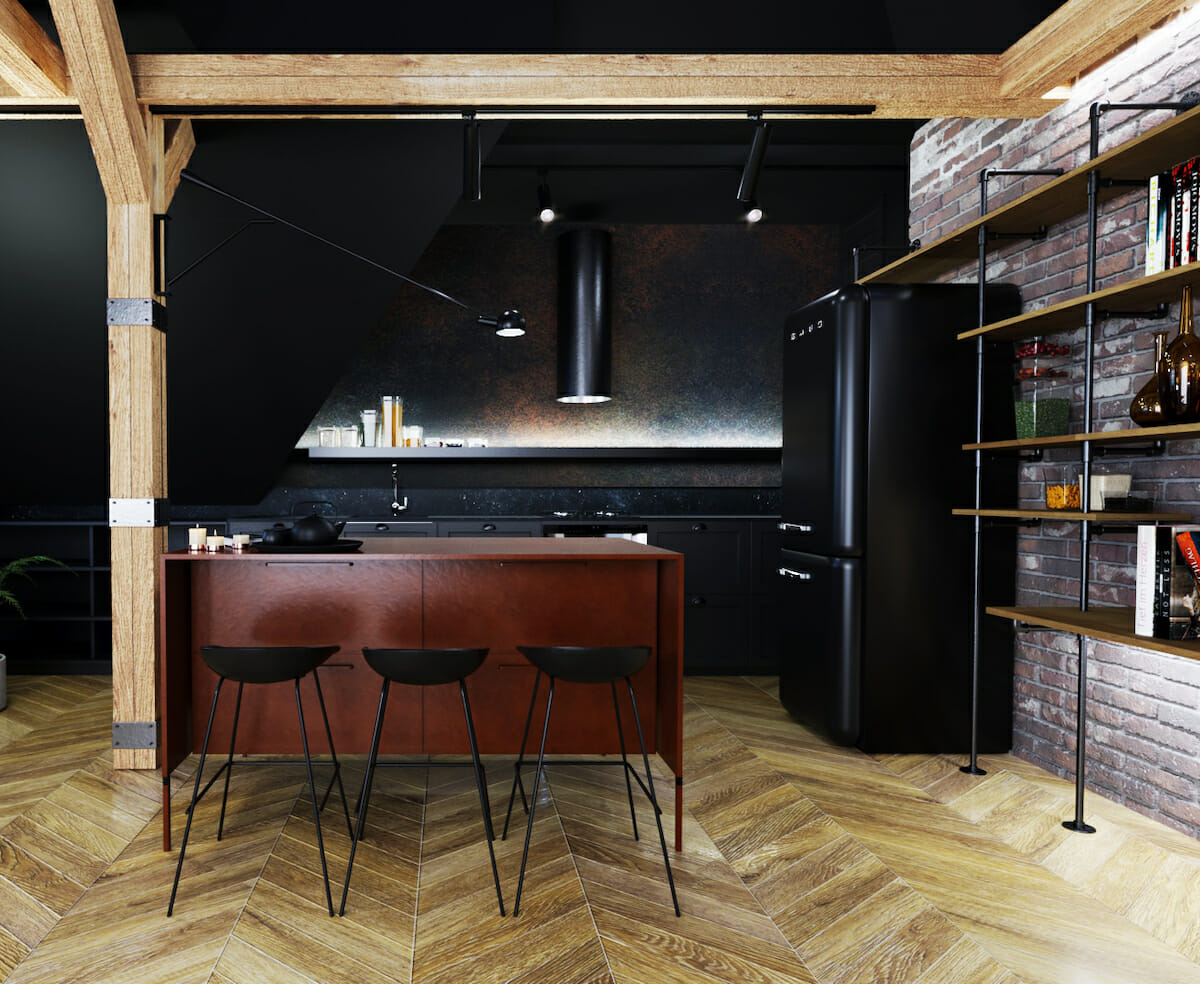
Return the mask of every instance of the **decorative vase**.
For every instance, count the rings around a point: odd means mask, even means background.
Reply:
[[[1137,426],[1154,426],[1164,423],[1164,418],[1159,393],[1158,368],[1162,360],[1166,346],[1167,331],[1157,331],[1153,333],[1155,354],[1154,363],[1155,371],[1149,380],[1141,387],[1130,406],[1129,415]]]
[[[1194,335],[1190,285],[1184,285],[1178,335],[1167,347],[1158,367],[1158,389],[1164,423],[1187,423],[1200,419],[1200,340]]]

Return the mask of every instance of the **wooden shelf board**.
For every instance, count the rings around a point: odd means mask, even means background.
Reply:
[[[1134,613],[1132,608],[1107,606],[1091,607],[1086,612],[1070,606],[1026,607],[987,606],[986,613],[1047,628],[1079,634],[1113,643],[1176,655],[1191,659],[1200,659],[1200,641],[1188,642],[1153,638],[1137,635],[1133,631]]]
[[[1110,287],[1025,313],[1003,321],[991,323],[959,334],[959,340],[968,340],[980,335],[991,341],[1017,340],[1075,330],[1083,326],[1085,316],[1084,307],[1093,301],[1103,310],[1119,316],[1121,311],[1135,312],[1149,310],[1161,303],[1173,303],[1180,299],[1184,284],[1200,285],[1200,263],[1194,263]]]
[[[1141,444],[1158,440],[1185,439],[1200,439],[1200,423],[1190,423],[1141,428],[1124,428],[1116,430],[1069,434],[1038,438],[1020,439],[963,444],[963,451],[979,450],[1035,449],[1049,447],[1078,446],[1084,442],[1114,444]]]
[[[477,448],[455,447],[430,447],[412,448],[378,447],[341,448],[333,447],[311,447],[306,450],[310,458],[353,460],[372,459],[415,461],[447,461],[498,459],[567,459],[684,460],[705,459],[766,460],[780,457],[781,447],[640,447],[550,448],[489,447]]]
[[[859,284],[928,282],[978,258],[978,227],[986,224],[989,232],[1009,235],[1035,232],[1040,226],[1052,226],[1086,211],[1087,174],[1097,169],[1103,178],[1144,179],[1194,155],[1200,142],[1200,111],[1198,107],[1167,121],[1144,134],[1126,141],[1084,165],[1058,177],[1050,178],[1036,188],[972,221],[954,232],[903,257],[859,279]],[[1129,192],[1129,187],[1102,187],[1098,193],[1102,202]],[[994,249],[1010,244],[1010,239],[1000,239],[989,246]]]
[[[952,515],[989,518],[1034,519],[1053,521],[1087,521],[1130,524],[1164,522],[1179,523],[1192,521],[1192,515],[1183,513],[1099,511],[1090,511],[1086,513],[1080,511],[1043,509],[1037,510],[1015,509],[977,509],[964,508],[952,510]]]

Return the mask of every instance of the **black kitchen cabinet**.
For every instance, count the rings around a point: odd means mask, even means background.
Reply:
[[[446,521],[442,520],[438,522],[438,535],[442,537],[487,537],[491,536],[512,537],[541,537],[541,520],[512,520],[480,518],[480,519]]]
[[[773,566],[768,573],[763,566],[772,564],[777,553],[776,520],[714,517],[649,522],[648,541],[653,545],[680,552],[685,556],[684,632],[685,672],[691,674],[772,674],[778,671],[778,607],[773,597],[776,587]]]
[[[22,618],[11,606],[0,607],[0,651],[6,654],[10,673],[111,673],[111,603],[109,545],[110,535],[107,523],[83,521],[37,522],[13,521],[0,523],[0,564],[30,555],[50,556],[65,566],[39,565],[25,569],[30,578],[13,577],[4,586],[18,598],[26,617]]]

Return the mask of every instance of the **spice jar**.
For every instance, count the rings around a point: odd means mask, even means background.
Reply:
[[[1016,390],[1014,404],[1016,438],[1023,439],[1067,434],[1070,399],[1067,359],[1070,350],[1067,344],[1035,339],[1018,345],[1015,352],[1016,363],[1015,374]]]

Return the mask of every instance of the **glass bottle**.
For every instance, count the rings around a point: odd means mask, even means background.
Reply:
[[[1158,367],[1162,360],[1166,346],[1167,331],[1155,331],[1153,335],[1155,356],[1154,361],[1154,372],[1150,379],[1140,388],[1130,406],[1129,414],[1134,423],[1140,426],[1154,426],[1164,423],[1162,407],[1159,395],[1158,380]]]
[[[1167,347],[1158,367],[1159,396],[1165,423],[1187,423],[1200,419],[1200,340],[1194,334],[1191,301],[1191,285],[1184,285],[1178,335]]]

